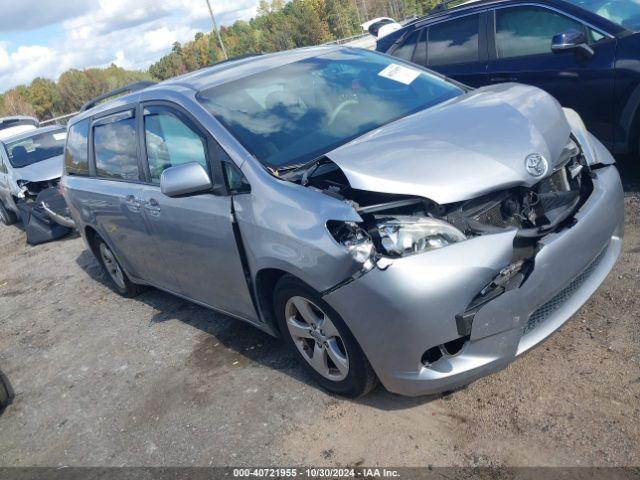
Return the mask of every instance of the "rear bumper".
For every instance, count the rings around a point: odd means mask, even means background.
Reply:
[[[324,297],[342,316],[353,332],[383,384],[388,390],[405,395],[417,395],[441,392],[461,386],[485,375],[502,369],[518,356],[541,342],[568,320],[598,288],[613,267],[620,253],[624,228],[624,198],[619,175],[614,165],[598,169],[592,195],[575,216],[577,221],[572,227],[544,237],[532,271],[521,287],[507,292],[482,307],[475,316],[469,340],[456,356],[446,356],[426,368],[420,360],[427,349],[459,338],[454,315],[463,312],[475,295],[512,261],[514,231],[479,237],[440,250],[397,260],[386,270],[374,270]]]

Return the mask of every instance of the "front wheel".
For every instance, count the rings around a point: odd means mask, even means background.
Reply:
[[[294,277],[286,275],[278,282],[274,295],[274,303],[280,330],[286,342],[296,353],[304,367],[319,384],[329,391],[348,397],[357,397],[367,394],[377,385],[377,377],[359,345],[342,319],[315,291]]]

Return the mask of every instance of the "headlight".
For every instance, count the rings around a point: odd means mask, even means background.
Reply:
[[[391,256],[405,256],[444,247],[465,240],[465,235],[458,229],[444,221],[429,217],[395,216],[378,220],[378,230],[381,245],[387,254]]]
[[[372,240],[368,233],[357,224],[353,222],[347,222],[331,221],[327,223],[327,227],[336,241],[345,247],[348,252],[358,263],[367,264],[371,259],[375,252],[374,245]]]

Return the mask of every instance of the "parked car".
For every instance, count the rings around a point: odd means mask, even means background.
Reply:
[[[63,168],[63,155],[66,132],[65,127],[57,126],[33,128],[0,140],[0,219],[4,225],[10,225],[22,219],[27,235],[27,241],[32,245],[55,239],[67,234],[73,226],[63,198],[57,189]]]
[[[401,60],[367,50],[325,46],[230,61],[93,105],[70,121],[63,191],[79,230],[120,294],[134,296],[142,285],[150,285],[246,321],[271,334],[283,336],[311,374],[327,390],[350,396],[365,394],[379,379],[389,391],[410,395],[447,391],[502,368],[549,336],[574,314],[602,283],[620,253],[623,230],[623,190],[613,158],[572,110],[565,110],[543,90],[521,85],[499,85],[474,90]]]
[[[540,87],[550,93],[564,106],[576,110],[582,117],[590,131],[615,153],[639,153],[640,144],[640,3],[636,0],[550,0],[542,2],[523,0],[481,0],[423,17],[377,42],[377,50],[423,65],[471,86],[476,87],[507,82],[519,82]]]
[[[39,122],[35,117],[19,116],[15,116],[11,117],[4,117],[0,118],[0,140],[21,133],[38,128],[39,126]]]
[[[368,33],[374,37],[378,38],[382,38],[387,35],[403,27],[401,25],[391,18],[387,17],[378,17],[361,24],[361,28]]]

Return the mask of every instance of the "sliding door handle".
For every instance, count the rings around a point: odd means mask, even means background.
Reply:
[[[147,210],[150,214],[151,215],[155,216],[159,216],[161,212],[161,209],[159,203],[156,199],[152,198],[151,198],[146,202],[145,203],[145,210]]]

